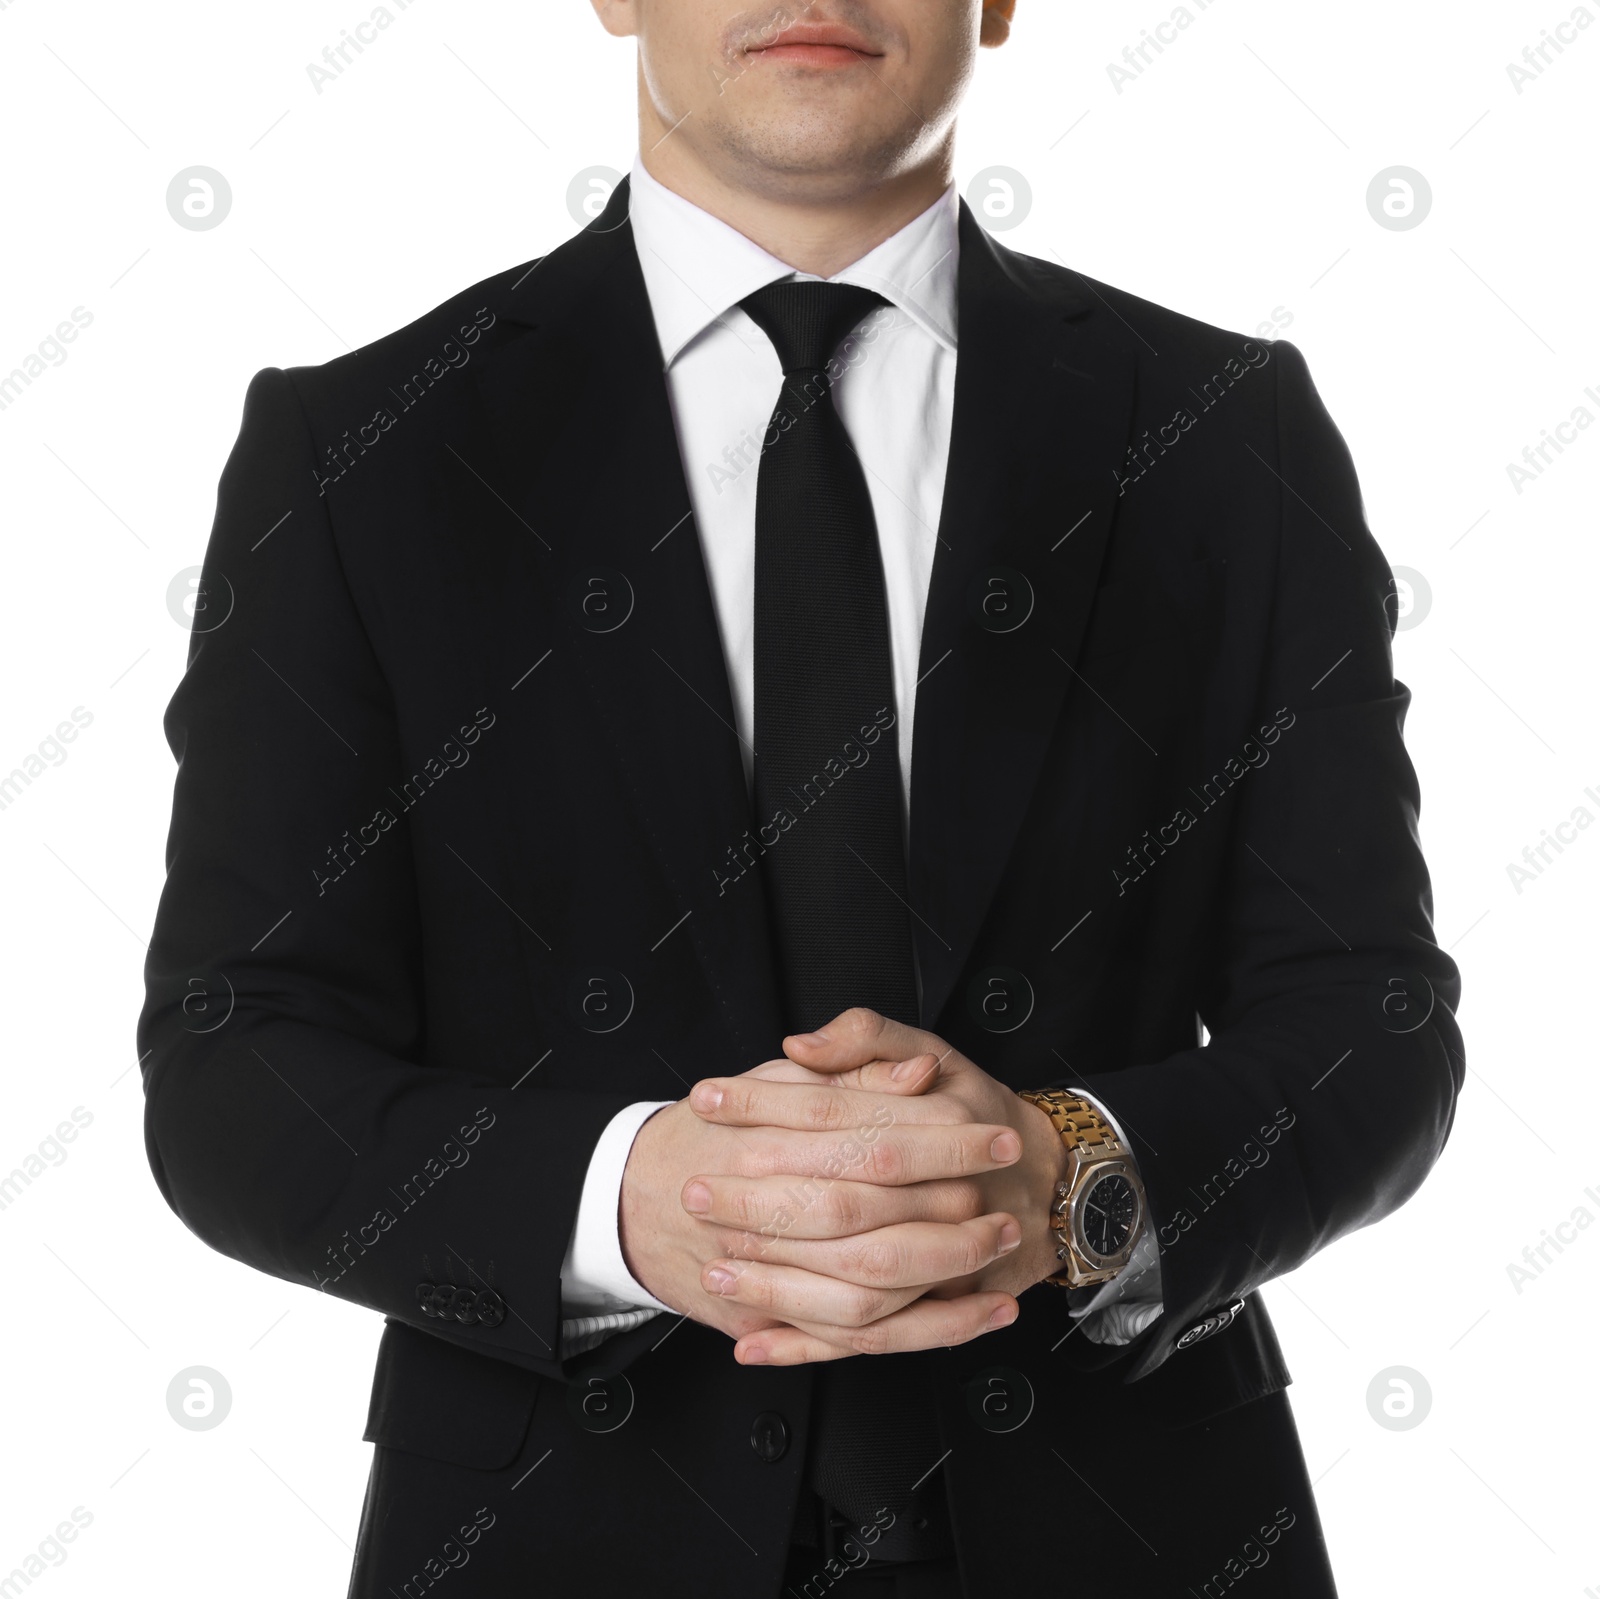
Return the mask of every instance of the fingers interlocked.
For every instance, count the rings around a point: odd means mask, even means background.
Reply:
[[[842,1239],[808,1242],[741,1233],[727,1238],[724,1257],[708,1262],[702,1280],[707,1289],[785,1320],[801,1318],[857,1329],[901,1309],[932,1287],[974,1274],[1019,1244],[1021,1231],[1012,1217],[999,1213],[955,1224],[908,1223]]]
[[[1008,1293],[962,1291],[960,1285],[1020,1245],[1021,1228],[1009,1213],[987,1212],[977,1178],[1017,1161],[1022,1141],[1008,1125],[973,1122],[956,1096],[937,1091],[962,1073],[964,1062],[942,1040],[861,1009],[835,1019],[825,1033],[786,1039],[787,1058],[742,1076],[702,1080],[689,1095],[690,1108],[705,1122],[760,1131],[742,1142],[728,1172],[695,1176],[682,1189],[684,1208],[707,1223],[720,1255],[706,1262],[701,1279],[705,1290],[784,1322],[739,1339],[735,1355],[745,1363],[787,1364],[964,1342],[1015,1318],[1017,1303]]]

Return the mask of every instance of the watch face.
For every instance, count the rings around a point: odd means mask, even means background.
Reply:
[[[1113,1257],[1126,1248],[1132,1238],[1139,1217],[1139,1201],[1133,1186],[1123,1174],[1112,1172],[1099,1179],[1081,1198],[1079,1214],[1084,1240],[1091,1251],[1102,1257]]]

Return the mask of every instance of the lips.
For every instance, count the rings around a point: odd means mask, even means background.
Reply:
[[[864,57],[875,58],[882,54],[863,35],[847,27],[830,24],[797,24],[781,32],[765,43],[748,47],[748,54],[768,61],[831,67],[855,64]]]

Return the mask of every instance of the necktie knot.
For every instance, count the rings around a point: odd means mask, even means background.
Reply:
[[[825,369],[843,340],[876,308],[890,304],[884,297],[859,285],[792,281],[770,284],[739,303],[768,336],[778,354],[784,373],[812,374]]]

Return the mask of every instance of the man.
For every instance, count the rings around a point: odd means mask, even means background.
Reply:
[[[1354,469],[1295,349],[1217,330],[993,243],[951,191],[955,114],[980,45],[1005,40],[1009,0],[830,0],[758,12],[721,0],[593,0],[608,30],[637,38],[642,157],[581,235],[327,367],[259,374],[222,485],[204,582],[233,608],[195,639],[166,727],[181,770],[144,1016],[150,1160],[169,1203],[214,1248],[386,1315],[367,1435],[377,1446],[351,1593],[481,1592],[693,1595],[1223,1592],[1246,1574],[1257,1597],[1334,1591],[1260,1285],[1405,1201],[1440,1153],[1463,1072],[1456,967],[1437,949],[1390,647],[1390,572],[1364,523]]]

